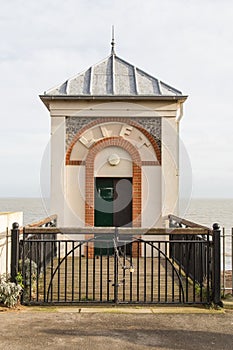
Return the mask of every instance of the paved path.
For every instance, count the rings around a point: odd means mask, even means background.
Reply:
[[[209,350],[231,350],[233,345],[233,310],[219,311],[210,311],[191,308],[137,309],[100,309],[58,308],[48,307],[44,309],[32,308],[24,308],[19,311],[0,312],[0,349],[15,350],[58,349],[94,349],[107,350],[124,349],[142,350],[146,349],[175,350],[181,349],[186,350],[202,349]]]

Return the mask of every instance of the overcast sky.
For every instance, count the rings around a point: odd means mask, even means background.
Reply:
[[[109,55],[111,38],[111,24],[115,25],[116,52],[119,56],[165,82],[179,89],[190,96],[185,104],[185,113],[181,123],[181,136],[190,159],[193,173],[193,197],[233,197],[232,177],[233,173],[233,108],[233,0],[115,0],[39,0],[0,0],[0,77],[1,121],[0,154],[1,167],[0,178],[0,197],[40,196],[40,176],[41,160],[49,139],[50,127],[49,113],[37,96],[42,93]]]

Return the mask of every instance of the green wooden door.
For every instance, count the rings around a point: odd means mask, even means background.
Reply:
[[[113,212],[114,190],[114,186],[113,179],[105,178],[96,178],[95,185],[95,226],[102,226],[100,227],[109,226],[113,226]],[[107,235],[102,235],[95,239],[95,255],[112,255],[114,254],[112,237],[111,233]]]
[[[127,178],[128,179],[116,178],[95,178],[95,226],[103,227],[110,226],[132,226],[132,180]],[[113,254],[112,241],[112,235],[107,235],[99,237],[99,243],[97,237],[95,245],[95,255],[101,255]],[[100,241],[104,239],[104,242]]]
[[[113,211],[114,191],[114,182],[112,178],[96,178],[95,195],[95,226],[113,226]]]

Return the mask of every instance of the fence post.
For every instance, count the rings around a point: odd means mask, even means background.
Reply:
[[[221,259],[220,238],[220,228],[219,224],[215,223],[214,225],[213,223],[213,300],[214,304],[222,306],[221,297]]]
[[[12,282],[16,282],[16,277],[18,272],[19,254],[19,224],[15,222],[14,224],[13,222],[11,233],[11,278]]]
[[[118,240],[119,236],[118,235],[118,230],[116,226],[115,229],[113,242],[114,246],[114,303],[117,304],[118,304],[118,289],[119,285],[118,278]]]

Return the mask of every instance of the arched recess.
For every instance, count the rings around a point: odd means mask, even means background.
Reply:
[[[108,137],[97,142],[91,147],[87,156],[85,166],[86,166],[85,177],[85,222],[86,226],[94,226],[94,161],[97,154],[102,150],[107,147],[115,146],[120,147],[127,151],[130,155],[132,159],[132,171],[133,175],[132,184],[132,223],[134,227],[141,227],[141,200],[142,192],[141,194],[142,179],[141,168],[142,162],[138,150],[129,142],[122,137]]]
[[[104,123],[113,122],[125,123],[136,128],[143,133],[150,142],[155,152],[158,161],[161,166],[161,150],[158,143],[150,133],[141,126],[141,125],[134,121],[130,119],[126,118],[116,118],[110,117],[108,118],[100,118],[93,121],[89,123],[85,126],[75,135],[68,148],[66,154],[66,165],[73,165],[73,163],[70,159],[71,154],[74,146],[84,132],[93,127]]]

